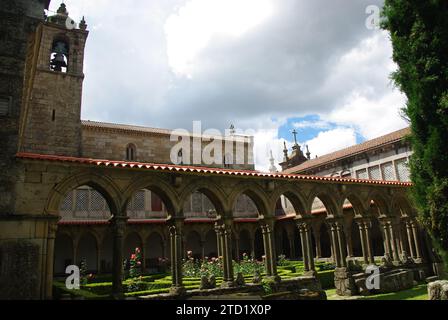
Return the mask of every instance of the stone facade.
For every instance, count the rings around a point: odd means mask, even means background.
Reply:
[[[168,258],[172,275],[172,293],[182,296],[185,292],[182,277],[181,262],[187,250],[193,249],[198,256],[215,255],[222,256],[225,288],[236,287],[231,260],[247,253],[265,257],[266,274],[274,285],[283,286],[277,273],[276,262],[279,252],[302,257],[306,274],[315,282],[314,258],[326,257],[335,263],[342,283],[350,258],[359,258],[366,264],[373,262],[378,248],[398,266],[402,263],[397,257],[404,255],[419,265],[432,261],[422,240],[423,236],[407,197],[409,183],[263,173],[253,171],[249,160],[241,166],[219,165],[209,169],[203,166],[173,165],[168,160],[168,133],[149,128],[81,122],[82,60],[87,33],[85,21],[80,22],[79,29],[63,27],[68,15],[63,4],[56,15],[44,20],[39,13],[48,4],[41,1],[17,1],[1,7],[1,14],[11,21],[21,16],[19,25],[9,24],[5,38],[17,43],[19,54],[12,60],[18,67],[2,70],[0,93],[13,98],[10,117],[3,118],[6,137],[11,137],[2,156],[2,198],[0,220],[0,284],[7,287],[7,298],[18,298],[27,290],[28,298],[51,299],[54,274],[62,271],[67,263],[76,262],[85,257],[94,272],[112,272],[112,298],[123,298],[122,263],[136,243],[143,248],[144,260],[147,268],[158,267],[151,259]],[[72,215],[62,215],[64,206],[68,208],[67,195],[72,193],[78,199],[72,203]],[[244,143],[248,160],[252,152],[252,139],[240,136]],[[256,213],[241,209],[249,198]],[[155,211],[152,193],[163,203]],[[17,277],[18,264],[24,262],[21,277]],[[86,201],[88,209],[87,215],[72,219],[77,213],[85,214]],[[19,85],[20,91],[9,86],[8,81]],[[1,59],[8,60],[8,52],[2,52]],[[15,248],[20,248],[21,257],[14,255]]]

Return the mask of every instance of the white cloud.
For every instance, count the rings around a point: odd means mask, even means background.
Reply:
[[[272,13],[273,7],[271,0],[191,0],[170,16],[167,20],[165,25],[165,29],[167,40],[167,52],[170,66],[176,74],[191,77],[195,66],[198,53],[206,47],[211,38],[218,35],[232,37],[237,37],[260,23]]]
[[[327,121],[319,120],[312,121],[304,120],[306,121],[302,121],[293,123],[293,127],[297,129],[315,128],[316,129],[326,129],[330,127],[330,125]]]
[[[330,130],[320,132],[318,136],[304,143],[304,145],[308,145],[313,158],[317,155],[317,156],[321,156],[356,144],[356,134],[354,129],[350,128],[338,128]]]

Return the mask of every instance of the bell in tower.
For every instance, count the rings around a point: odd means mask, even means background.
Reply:
[[[55,41],[53,48],[52,58],[50,62],[50,66],[51,70],[59,72],[62,72],[64,67],[64,71],[65,71],[67,67],[68,55],[68,50],[67,45],[65,42],[61,41]]]

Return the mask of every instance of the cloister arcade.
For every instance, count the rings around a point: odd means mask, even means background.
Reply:
[[[408,183],[260,173],[256,172],[172,166],[136,165],[120,162],[115,165],[98,160],[88,164],[80,159],[70,159],[70,166],[57,157],[36,158],[23,154],[23,162],[34,169],[41,168],[54,176],[53,182],[41,187],[46,215],[54,217],[48,225],[48,262],[46,272],[47,286],[54,275],[63,272],[65,265],[78,262],[84,257],[91,272],[111,272],[113,276],[113,295],[121,296],[122,261],[127,258],[135,247],[142,248],[144,268],[151,271],[160,267],[160,258],[167,258],[171,266],[173,292],[183,291],[181,263],[187,251],[192,251],[195,257],[222,256],[224,271],[224,286],[232,286],[234,282],[232,259],[240,259],[243,252],[265,260],[266,276],[277,279],[276,260],[279,253],[291,258],[303,260],[305,273],[314,275],[314,259],[331,259],[337,267],[347,267],[347,258],[358,256],[364,263],[374,263],[374,257],[388,253],[397,264],[404,253],[421,262],[423,258],[419,227],[407,198]],[[108,208],[108,214],[97,220],[61,220],[61,212],[68,193],[82,186],[87,186],[102,196]],[[135,195],[142,190],[148,190],[162,201],[163,213],[148,217],[128,216],[129,209],[135,202]],[[190,216],[185,213],[185,202],[195,193],[202,193],[209,201],[210,210]],[[255,207],[257,214],[238,213],[237,204],[242,195],[250,199]]]

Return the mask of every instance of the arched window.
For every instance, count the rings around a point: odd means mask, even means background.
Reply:
[[[58,72],[62,72],[66,73],[67,71],[68,66],[69,46],[68,42],[67,42],[63,40],[55,40],[52,45],[52,48],[50,58],[50,69],[53,71]]]
[[[133,144],[128,144],[128,146],[126,148],[126,160],[131,161],[135,161],[136,159],[136,146]]]

